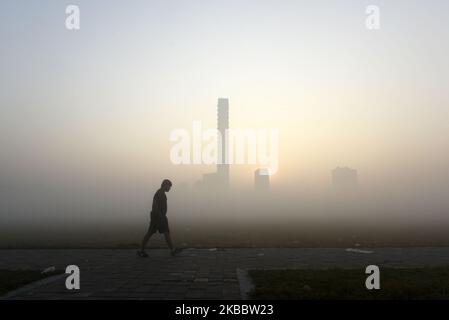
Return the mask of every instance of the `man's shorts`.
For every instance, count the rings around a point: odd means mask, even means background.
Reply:
[[[157,213],[151,212],[151,220],[149,228],[149,232],[154,233],[154,232],[165,233],[169,233],[168,218],[164,215],[162,215]]]

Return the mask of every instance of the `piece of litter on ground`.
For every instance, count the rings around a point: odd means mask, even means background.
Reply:
[[[217,251],[217,248],[210,248],[209,251]]]
[[[307,285],[304,285],[303,288],[303,290],[307,291],[311,291],[311,287]]]
[[[370,254],[374,252],[375,251],[365,250],[355,249],[351,248],[347,248],[346,251],[347,252],[361,253],[366,254]]]
[[[264,253],[258,253],[257,256],[264,256]]]
[[[45,269],[41,272],[41,274],[45,274],[50,273],[55,271],[57,269],[53,266],[51,267],[49,267]]]

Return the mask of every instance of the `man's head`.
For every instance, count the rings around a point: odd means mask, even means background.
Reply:
[[[168,192],[170,189],[172,185],[172,182],[170,180],[166,179],[162,181],[161,188],[164,192]]]

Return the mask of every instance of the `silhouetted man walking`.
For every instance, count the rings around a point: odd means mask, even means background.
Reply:
[[[164,235],[167,243],[172,255],[174,255],[180,251],[173,247],[168,224],[167,213],[167,198],[165,193],[171,189],[172,184],[170,180],[166,179],[162,182],[160,189],[154,194],[151,215],[151,220],[149,228],[147,232],[142,241],[141,248],[137,253],[139,257],[148,257],[148,255],[145,251],[145,248],[151,236],[157,232],[165,234]]]

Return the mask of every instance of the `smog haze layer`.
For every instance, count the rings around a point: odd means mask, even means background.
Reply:
[[[0,4],[0,247],[23,247],[132,246],[140,241],[148,226],[153,196],[165,177],[174,183],[168,195],[168,215],[174,240],[186,246],[344,246],[360,243],[372,246],[449,244],[449,125],[449,40],[449,2],[434,0],[381,2],[381,29],[368,31],[365,24],[367,3],[353,0],[339,1],[190,1],[79,1],[81,29],[72,32],[65,27],[66,4],[47,0],[36,2],[7,0]],[[218,170],[214,164],[175,165],[170,158],[172,130],[183,129],[192,134],[192,123],[199,120],[204,128],[217,128],[217,98],[229,98],[229,128],[275,128],[279,130],[278,172],[269,177],[269,191],[256,191],[254,173],[262,164],[230,165],[228,191],[198,186],[204,175]],[[335,169],[357,171],[349,187],[333,175]]]

